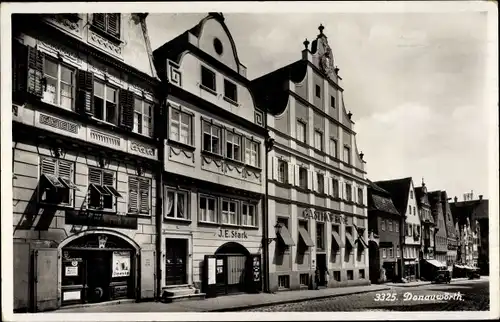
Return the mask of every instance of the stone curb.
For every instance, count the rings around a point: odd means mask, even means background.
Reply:
[[[204,312],[224,312],[239,311],[245,309],[250,309],[263,307],[277,305],[296,303],[312,300],[317,300],[329,298],[333,298],[342,296],[360,294],[374,292],[390,290],[390,287],[385,287],[375,290],[363,290],[355,291],[339,294],[322,295],[290,300],[281,300],[277,301],[258,304],[242,305],[234,307],[219,309],[208,310]]]

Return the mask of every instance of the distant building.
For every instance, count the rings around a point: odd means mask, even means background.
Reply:
[[[482,274],[489,274],[489,243],[488,239],[489,235],[488,204],[488,200],[484,199],[481,194],[477,200],[465,200],[459,202],[457,197],[454,198],[454,202],[450,203],[450,208],[459,231],[457,263],[463,265],[472,266],[476,266],[480,268]]]
[[[397,281],[401,276],[402,268],[400,262],[401,257],[400,230],[402,219],[392,201],[390,193],[376,185],[375,183],[371,182],[368,188],[368,211],[369,257],[370,277],[371,283],[378,283],[388,281]]]
[[[413,280],[419,277],[419,265],[421,238],[421,224],[420,215],[418,214],[417,201],[411,176],[406,178],[375,182],[375,184],[390,193],[394,204],[399,213],[403,216],[404,220],[400,235],[403,240],[402,258],[404,267],[403,277],[410,280]]]
[[[435,224],[434,237],[434,246],[435,244],[434,255],[435,259],[442,263],[446,265],[447,261],[448,245],[446,223],[443,212],[442,197],[441,191],[433,191],[428,194],[429,199],[431,207],[431,210]]]
[[[269,228],[266,236],[276,241],[268,243],[269,285],[271,291],[280,290],[307,288],[316,269],[320,270],[320,284],[325,285],[325,272],[329,273],[328,287],[369,284],[367,240],[367,183],[365,175],[363,156],[357,151],[354,123],[344,104],[343,90],[327,37],[323,32],[324,27],[320,26],[318,35],[309,48],[309,41],[304,42],[306,48],[302,52],[302,59],[252,81],[256,98],[262,108],[268,111],[267,126],[274,141],[274,149],[268,153],[269,170],[268,175],[269,202],[267,223]]]
[[[434,259],[434,237],[435,223],[432,214],[430,201],[429,201],[427,188],[424,182],[422,182],[422,186],[415,188],[416,195],[418,207],[418,211],[421,218],[422,228],[422,232],[421,259],[427,260]]]
[[[448,249],[447,254],[446,263],[449,269],[452,269],[457,257],[458,239],[458,231],[453,218],[448,200],[448,197],[446,191],[441,191],[441,198],[442,202],[441,204],[443,208],[443,215],[445,219],[446,223],[447,237],[447,247]]]

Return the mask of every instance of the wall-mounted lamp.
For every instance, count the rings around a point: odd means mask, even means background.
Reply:
[[[274,226],[276,234],[276,236],[280,233],[282,227],[280,223],[278,222],[276,222],[276,224]],[[267,240],[268,244],[272,243],[272,242],[277,240],[278,238],[278,237],[273,237],[275,238],[268,238]]]

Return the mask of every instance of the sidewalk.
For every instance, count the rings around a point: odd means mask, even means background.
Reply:
[[[232,295],[193,301],[185,301],[170,303],[153,302],[127,303],[70,308],[62,308],[52,313],[87,313],[128,312],[205,312],[236,311],[240,309],[251,308],[280,304],[299,302],[307,300],[341,296],[346,295],[388,290],[391,288],[386,285],[371,285],[367,286],[359,286],[336,288],[331,288],[316,290],[290,291],[279,292],[274,294],[265,293]]]
[[[385,283],[384,285],[392,287],[415,287],[432,284],[432,282],[430,281],[414,281],[416,282],[402,283]],[[453,278],[451,281],[451,283],[458,282],[468,281],[468,278]]]

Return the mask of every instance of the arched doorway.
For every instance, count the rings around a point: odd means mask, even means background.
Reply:
[[[138,246],[128,241],[117,233],[104,231],[94,231],[83,233],[69,238],[60,245],[61,251],[61,306],[74,304],[95,303],[121,299],[130,299],[135,298],[137,256]]]
[[[247,291],[247,282],[246,284],[248,268],[247,268],[250,255],[249,251],[241,244],[234,242],[227,242],[218,248],[215,253],[218,273],[216,279],[216,291],[219,295],[243,292]]]
[[[369,265],[370,279],[371,283],[375,284],[379,282],[381,270],[380,269],[380,255],[378,243],[372,240],[369,240],[368,244],[369,248]]]

